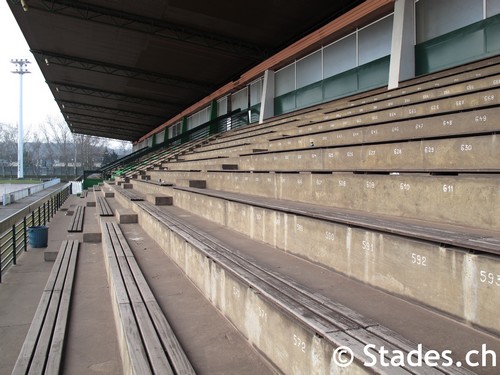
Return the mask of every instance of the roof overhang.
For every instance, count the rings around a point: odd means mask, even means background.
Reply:
[[[242,74],[282,49],[363,2],[342,0],[338,1],[322,0],[279,2],[256,0],[250,2],[185,0],[115,1],[25,0],[28,10],[24,12],[20,1],[9,0],[9,4],[54,97],[68,125],[73,132],[124,140],[135,141]]]

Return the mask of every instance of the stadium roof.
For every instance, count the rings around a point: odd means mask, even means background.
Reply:
[[[134,141],[225,84],[297,40],[363,2],[342,0],[277,1],[273,0],[233,1],[179,0],[160,1],[106,0],[81,1],[59,0],[26,0],[27,11],[23,11],[22,1],[8,0],[11,9],[71,130],[77,133]]]

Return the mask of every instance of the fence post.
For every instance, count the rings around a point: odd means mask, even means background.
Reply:
[[[46,203],[48,202],[44,202],[43,207],[43,224],[45,227],[46,223]]]
[[[16,246],[16,226],[17,225],[13,224],[12,229],[12,237],[13,255],[13,265],[16,265],[17,261]]]
[[[41,206],[42,208],[41,204],[38,208],[38,225],[42,224],[41,223]]]
[[[23,219],[23,235],[24,247],[24,251],[27,251],[27,224],[26,215]]]

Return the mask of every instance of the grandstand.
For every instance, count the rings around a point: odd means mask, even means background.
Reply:
[[[177,7],[155,0],[146,5],[54,1],[45,9],[40,1],[26,1],[30,15],[24,20],[20,2],[9,3],[39,62],[72,131],[134,140],[134,153],[101,168],[104,179],[79,197],[68,196],[50,225],[51,242],[44,258],[55,262],[40,261],[32,250],[22,255],[27,268],[39,268],[38,285],[16,330],[1,329],[17,339],[0,345],[4,373],[51,373],[214,374],[497,374],[500,349],[500,150],[497,134],[500,129],[500,1],[367,0],[352,2],[312,2],[275,8],[275,3],[256,1],[244,16],[225,1],[212,8],[196,0]],[[104,28],[114,31],[100,42],[113,50],[109,55],[95,47],[84,50],[83,36],[67,35],[74,45],[55,44],[36,30],[51,19],[61,20],[61,28],[79,25],[94,31]],[[24,292],[34,286],[21,266],[8,270],[0,287],[2,306],[14,288]],[[171,40],[158,47],[175,22],[185,25],[184,31],[205,30],[208,38],[192,33],[192,41]],[[161,71],[153,51],[175,52],[178,46],[179,62],[191,54],[193,59],[183,67],[168,61]],[[131,49],[124,48],[121,33],[137,36],[130,48],[144,44],[144,51],[120,78],[114,76],[133,60]],[[141,38],[150,11],[161,15],[145,44]],[[175,78],[176,84],[160,93],[158,81]],[[299,27],[288,22],[292,18],[304,21],[313,14],[312,24]],[[207,52],[207,39],[217,37],[218,51]],[[121,117],[144,114],[135,126]],[[258,45],[261,33],[270,33],[269,43]],[[148,73],[154,79],[137,88]],[[259,30],[241,31],[249,23]],[[219,16],[221,25],[207,22]],[[332,14],[326,21],[321,8]]]

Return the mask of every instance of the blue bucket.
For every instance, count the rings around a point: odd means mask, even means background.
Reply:
[[[28,239],[29,245],[33,248],[40,248],[47,247],[48,239],[48,227],[46,226],[35,226],[33,227],[29,227],[28,230]]]

